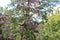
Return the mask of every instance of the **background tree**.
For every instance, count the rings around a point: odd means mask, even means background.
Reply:
[[[59,40],[59,36],[60,32],[59,34],[60,30],[59,32],[60,28],[59,30],[60,26],[60,22],[59,24],[60,20],[60,18],[59,20],[60,16],[59,18],[60,14],[57,14],[53,16],[49,18],[50,19],[46,22],[48,23],[45,23],[45,27],[46,31],[45,34],[46,32],[45,37],[46,35],[46,40]]]

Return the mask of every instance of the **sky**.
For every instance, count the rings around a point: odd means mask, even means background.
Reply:
[[[10,0],[0,0],[0,6],[4,7],[8,6],[6,5],[10,3]]]

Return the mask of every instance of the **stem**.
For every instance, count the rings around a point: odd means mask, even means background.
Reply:
[[[21,35],[21,40],[23,40],[23,32]]]
[[[0,25],[0,34],[2,34],[2,27]]]
[[[30,5],[31,1],[32,0],[28,0],[28,5]]]
[[[0,35],[2,35],[2,26],[0,24]],[[2,38],[0,40],[4,39],[3,38],[3,35]]]

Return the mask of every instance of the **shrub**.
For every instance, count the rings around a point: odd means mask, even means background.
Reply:
[[[45,22],[45,39],[48,40],[59,40],[60,38],[60,14],[55,14],[57,15],[51,16],[48,20],[46,24]]]

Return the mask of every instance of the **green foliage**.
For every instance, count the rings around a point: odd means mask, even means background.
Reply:
[[[60,14],[56,14],[56,15],[50,17],[47,23],[45,23],[45,27],[46,31],[45,33],[45,37],[49,39],[45,39],[48,40],[59,40],[60,38]]]
[[[13,32],[11,33],[16,34],[20,32],[20,31],[16,29],[11,31]]]

